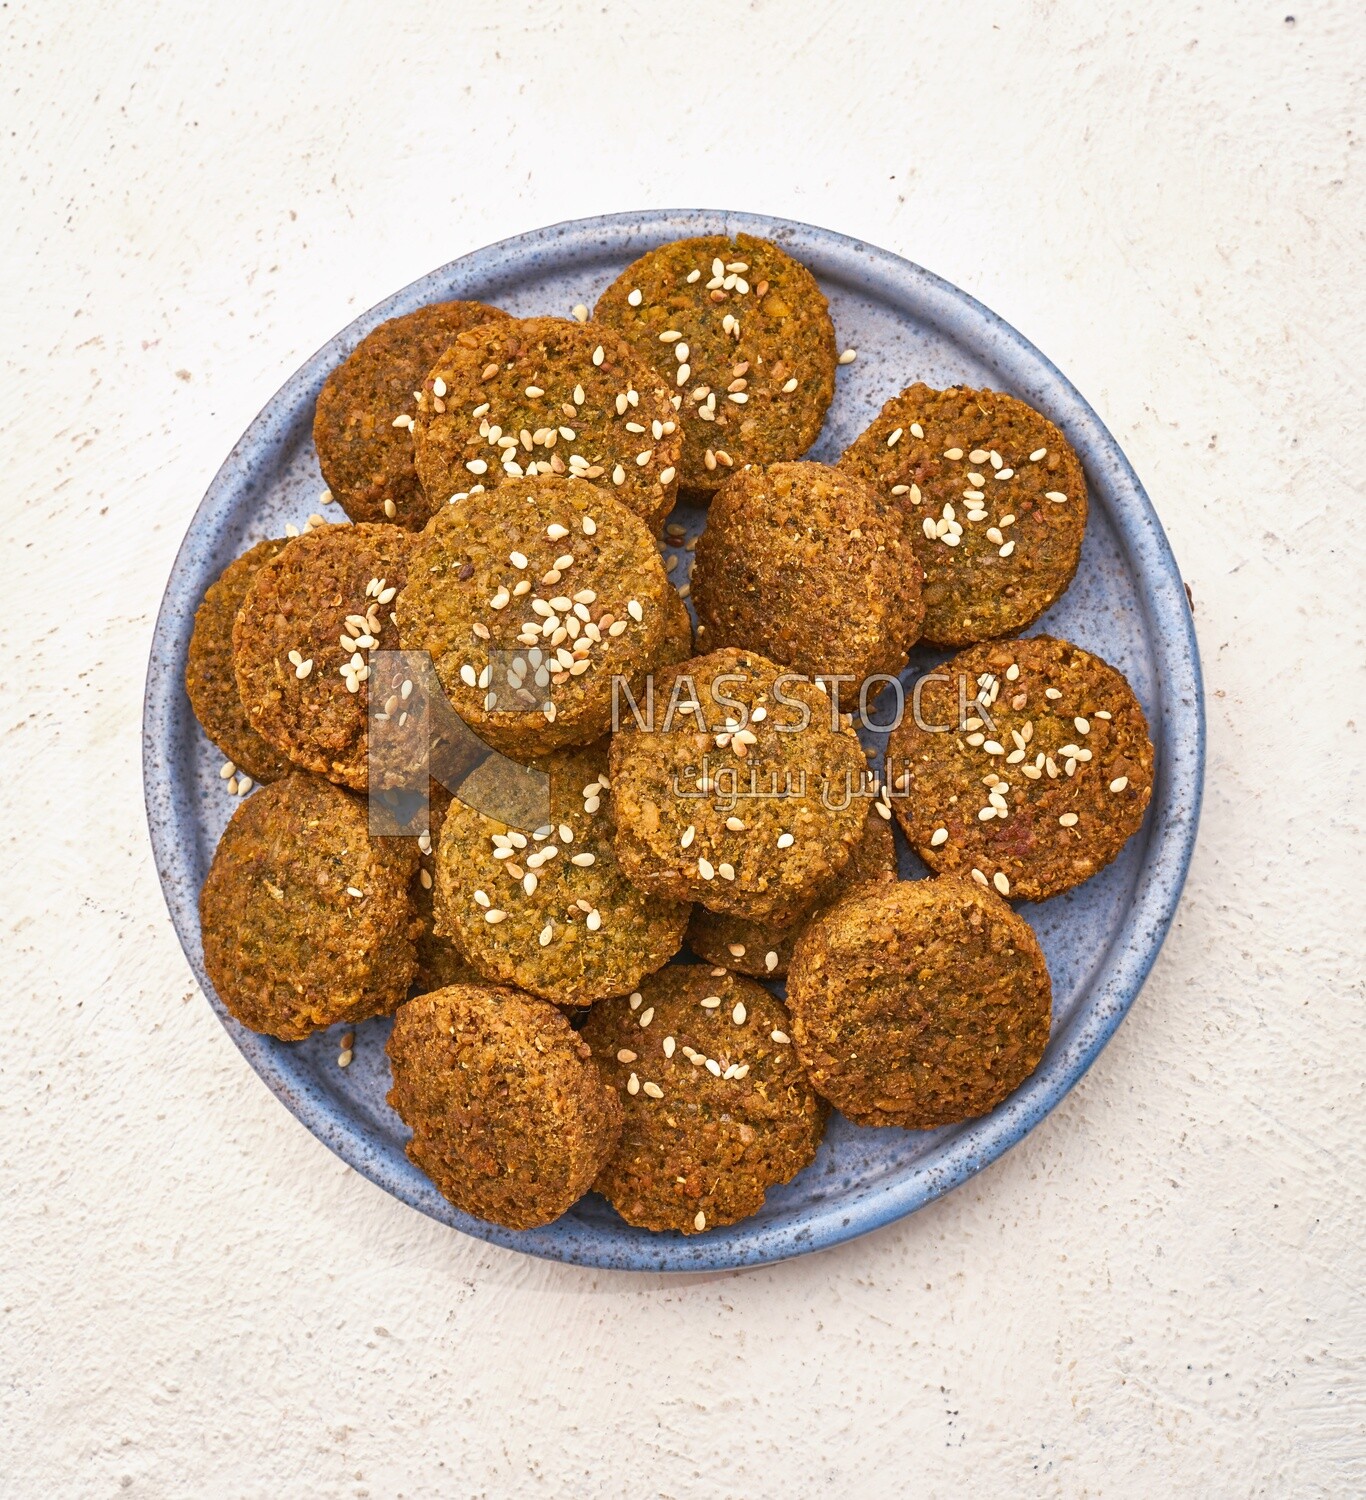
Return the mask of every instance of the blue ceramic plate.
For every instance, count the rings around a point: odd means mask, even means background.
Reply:
[[[1091,408],[1040,351],[970,296],[898,256],[829,231],[755,215],[706,211],[650,211],[575,221],[525,234],[467,255],[403,289],[344,329],[274,395],[227,458],[192,521],[170,577],[156,627],[147,681],[144,726],[145,789],[152,843],[170,913],[189,962],[235,1043],[270,1089],[327,1147],[401,1200],[466,1233],[535,1255],[601,1267],[683,1271],[755,1265],[826,1247],[892,1222],[959,1184],[1016,1143],[1064,1097],[1104,1046],[1138,993],[1172,920],[1191,857],[1203,778],[1204,720],[1197,646],[1183,586],[1159,521],[1128,461]],[[840,369],[836,399],[813,457],[832,461],[891,395],[918,378],[939,387],[959,382],[1011,392],[1047,414],[1065,432],[1085,464],[1093,507],[1077,581],[1038,628],[1092,649],[1127,674],[1148,716],[1157,748],[1157,780],[1145,825],[1114,864],[1077,890],[1023,910],[1045,948],[1054,988],[1054,1034],[1036,1074],[991,1115],[964,1125],[922,1133],[854,1127],[835,1114],[817,1160],[791,1183],[771,1192],[761,1215],[688,1239],[630,1228],[593,1194],[548,1228],[517,1233],[471,1219],[448,1204],[404,1156],[405,1130],[385,1102],[387,1019],[359,1027],[353,1065],[341,1071],[335,1033],[289,1045],[246,1031],[227,1015],[205,977],[197,916],[197,895],[232,805],[217,772],[222,760],[193,718],[181,684],[194,610],[214,576],[237,554],[317,510],[322,486],[310,433],[315,398],[326,375],[377,322],[436,299],[476,297],[525,316],[589,305],[626,264],[649,247],[680,237],[743,231],[775,239],[814,271],[830,300],[841,348],[857,348],[857,361]],[[918,652],[907,679],[940,658]],[[903,875],[925,873],[903,845]],[[702,516],[677,515],[694,531]]]

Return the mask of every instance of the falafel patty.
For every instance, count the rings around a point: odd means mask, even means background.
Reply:
[[[397,629],[393,622],[394,597],[403,582],[415,537],[395,525],[325,525],[292,540],[255,572],[233,627],[233,651],[238,688],[252,728],[296,764],[359,792],[368,787],[367,740],[369,650],[397,650]]]
[[[353,521],[389,522],[420,531],[431,511],[414,466],[411,426],[419,387],[440,355],[465,330],[493,320],[507,321],[508,314],[474,300],[433,303],[377,325],[327,378],[317,400],[312,434],[323,476],[334,497]]]
[[[357,1022],[392,1010],[404,997],[416,966],[414,944],[419,930],[409,894],[417,857],[416,840],[370,838],[366,803],[322,778],[295,772],[257,791],[239,805],[221,837],[199,899],[205,967],[216,991],[233,1017],[253,1030],[295,1041],[338,1022]]]
[[[757,978],[780,979],[788,972],[794,945],[809,924],[827,908],[862,883],[887,883],[897,879],[897,856],[890,824],[871,806],[866,816],[861,837],[846,867],[793,922],[783,925],[756,922],[712,912],[699,905],[694,905],[686,936],[686,943],[699,958]]]
[[[436,858],[436,933],[454,942],[462,954],[489,979],[511,984],[559,1005],[582,1006],[631,989],[679,950],[688,919],[688,905],[647,896],[625,878],[612,847],[615,829],[605,743],[533,761],[530,770],[548,776],[548,819],[520,828],[478,810],[477,801],[454,800],[447,812]],[[513,775],[514,767],[492,761],[470,779],[484,782],[489,774]],[[474,789],[466,782],[460,795],[473,797]]]
[[[1141,824],[1152,792],[1154,753],[1143,711],[1125,678],[1102,659],[1066,641],[1043,635],[1025,639],[985,643],[958,653],[923,682],[919,719],[907,715],[889,738],[886,771],[894,811],[911,844],[932,870],[966,875],[1012,899],[1041,901],[1083,882],[1113,860]],[[960,705],[971,696],[968,716],[960,719]]]
[[[194,714],[210,741],[241,770],[260,783],[272,782],[289,771],[291,762],[252,728],[241,699],[233,665],[232,634],[235,618],[257,569],[286,546],[285,538],[263,540],[229,564],[207,591],[196,613],[187,658],[185,686]]]
[[[459,983],[410,1000],[399,1009],[387,1046],[394,1081],[387,1100],[414,1134],[406,1153],[451,1203],[472,1216],[516,1230],[552,1223],[586,1192],[613,1152],[620,1135],[622,1112],[615,1090],[606,1085],[587,1046],[555,1007],[511,988]]]
[[[957,386],[941,391],[916,383],[886,403],[879,415],[842,455],[838,467],[873,482],[906,507],[912,541],[925,571],[923,639],[931,644],[953,646],[1014,634],[1032,623],[1064,593],[1076,572],[1087,521],[1087,491],[1080,460],[1056,425],[1015,397]]]
[[[679,478],[683,489],[704,496],[713,493],[733,469],[800,458],[817,438],[834,394],[836,362],[835,334],[826,299],[809,270],[770,241],[743,234],[684,239],[656,247],[632,263],[600,296],[594,319],[616,330],[681,398],[685,429]]]
[[[875,674],[897,674],[920,633],[922,567],[911,544],[902,507],[860,477],[817,463],[793,462],[746,468],[732,476],[714,495],[695,553],[691,592],[698,617],[697,646],[700,653],[727,646],[751,648],[813,677],[841,672],[861,683]]]
[[[758,1213],[769,1187],[788,1181],[815,1158],[828,1113],[807,1080],[790,1040],[791,1023],[783,1005],[755,981],[693,965],[671,966],[643,981],[638,992],[595,1005],[582,1032],[606,1080],[617,1092],[625,1114],[620,1144],[593,1184],[628,1223],[655,1231],[676,1230],[690,1235]]]
[[[682,434],[671,392],[612,329],[555,318],[505,320],[463,333],[437,358],[422,385],[413,431],[416,466],[433,513],[457,496],[490,491],[508,480],[541,474],[594,483],[608,490],[657,536],[675,500]]]
[[[430,651],[440,682],[463,721],[493,748],[522,759],[596,741],[612,727],[615,676],[636,685],[656,666],[680,659],[692,642],[687,612],[643,523],[612,496],[595,486],[552,477],[505,481],[498,489],[443,507],[430,521],[413,555],[397,611],[403,648]]]
[[[697,901],[714,911],[762,922],[794,921],[823,886],[845,868],[862,832],[865,810],[859,799],[867,768],[859,742],[843,717],[836,720],[826,692],[754,652],[726,648],[655,674],[652,722],[624,715],[611,744],[611,780],[617,807],[616,854],[629,879],[649,894],[683,902]]]
[[[786,986],[794,1039],[814,1087],[856,1124],[928,1129],[969,1119],[992,1110],[1036,1068],[1047,1044],[1051,1020],[1051,985],[1043,954],[1029,925],[994,893],[953,875],[861,889],[814,921],[798,942]]]

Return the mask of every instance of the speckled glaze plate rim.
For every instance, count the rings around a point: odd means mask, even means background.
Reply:
[[[311,1132],[357,1171],[408,1204],[480,1239],[538,1256],[600,1268],[693,1272],[754,1266],[829,1247],[894,1222],[957,1186],[1020,1141],[1076,1084],[1116,1030],[1146,979],[1173,919],[1192,856],[1203,787],[1205,720],[1199,653],[1184,585],[1159,520],[1132,466],[1090,405],[1050,361],[1010,325],[954,285],[888,251],[826,229],[754,214],[707,210],[645,210],[566,222],[512,237],[468,254],[417,280],[357,318],[307,361],[264,407],[225,461],[196,512],[173,567],[154,631],[144,710],[144,784],[154,857],[174,926],[195,975],[238,1048],[270,1089]],[[1092,503],[1104,507],[1135,578],[1140,581],[1161,709],[1155,732],[1158,774],[1150,807],[1146,850],[1130,908],[1057,1047],[1034,1074],[992,1114],[961,1127],[900,1177],[848,1205],[837,1195],[798,1210],[796,1226],[740,1224],[704,1236],[656,1235],[645,1240],[597,1239],[592,1224],[557,1222],[538,1230],[512,1231],[459,1214],[408,1165],[392,1162],[340,1100],[324,1091],[287,1045],[246,1030],[227,1016],[204,972],[198,929],[197,891],[182,832],[187,813],[167,750],[183,690],[178,672],[198,596],[191,563],[196,536],[225,522],[278,455],[284,438],[326,374],[375,323],[438,297],[490,296],[489,286],[515,284],[518,270],[620,254],[623,263],[651,245],[684,236],[747,232],[777,240],[821,275],[861,287],[991,364],[1018,393],[1063,425],[1086,463]]]

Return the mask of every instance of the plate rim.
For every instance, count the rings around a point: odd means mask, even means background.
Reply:
[[[744,1269],[831,1247],[895,1222],[953,1189],[1018,1143],[1074,1088],[1105,1047],[1141,990],[1174,919],[1197,838],[1205,769],[1206,719],[1199,648],[1185,586],[1155,509],[1128,458],[1093,408],[1045,354],[977,299],[915,263],[859,238],[785,218],[736,211],[645,209],[566,220],[487,244],[421,276],[361,313],[311,355],[275,392],[231,449],[192,516],[170,572],[154,628],[145,685],[143,725],[143,790],[154,862],[176,936],[206,998],[253,1070],[308,1131],[376,1186],[443,1223],[489,1243],[566,1263],[616,1270],[687,1272]],[[364,1127],[289,1062],[288,1046],[244,1029],[228,1017],[205,974],[199,943],[196,888],[187,914],[165,871],[181,853],[166,735],[181,693],[177,629],[188,633],[184,584],[199,531],[243,484],[254,453],[269,455],[279,446],[279,423],[311,385],[378,322],[423,302],[460,293],[451,284],[527,264],[573,241],[583,250],[640,252],[652,243],[699,234],[748,232],[789,244],[820,275],[822,264],[859,262],[864,286],[916,303],[924,317],[999,368],[1003,358],[1033,378],[1017,382],[1076,438],[1085,428],[1089,450],[1108,467],[1103,505],[1135,577],[1143,582],[1146,631],[1157,670],[1159,774],[1145,824],[1147,844],[1131,906],[1100,962],[1061,1048],[991,1114],[965,1123],[931,1158],[851,1207],[836,1197],[811,1207],[797,1227],[735,1225],[703,1237],[657,1235],[594,1252],[591,1225],[570,1236],[556,1236],[557,1222],[539,1230],[513,1231],[460,1214],[412,1170],[394,1175],[387,1157],[366,1143]]]

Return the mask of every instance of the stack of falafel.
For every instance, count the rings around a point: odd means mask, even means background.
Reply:
[[[1109,862],[1140,825],[1152,790],[1153,754],[1141,708],[1120,673],[1077,645],[1022,632],[1065,591],[1077,569],[1088,511],[1082,464],[1054,424],[1010,395],[915,384],[893,398],[835,466],[804,461],[834,396],[838,349],[826,301],[811,273],[773,243],[743,235],[682,240],[645,253],[605,290],[590,321],[515,317],[475,302],[436,303],[377,326],[330,376],[318,398],[314,435],[323,476],[351,521],[260,543],[228,567],[198,610],[185,680],[195,715],[249,788],[222,837],[200,899],[206,969],[226,1008],[245,1026],[286,1040],[392,1013],[390,1101],[412,1133],[408,1155],[462,1211],[517,1229],[549,1223],[594,1188],[633,1226],[694,1234],[750,1216],[815,1157],[832,1105],[857,1125],[933,1129],[989,1112],[1037,1068],[1049,1038],[1052,987],[1039,943],[1009,900],[1040,900],[1071,888]],[[430,824],[417,839],[373,831],[370,726],[419,713],[412,689],[375,651],[427,652],[443,694],[488,751],[430,794]],[[840,687],[893,692],[917,642],[962,650],[923,682],[872,777]],[[691,581],[697,634],[656,542],[677,498],[710,502]],[[893,818],[934,878],[898,880]]]

